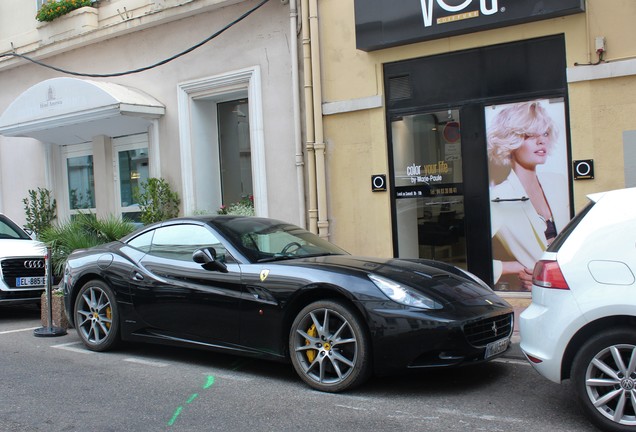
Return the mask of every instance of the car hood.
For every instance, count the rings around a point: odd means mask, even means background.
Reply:
[[[42,256],[46,254],[46,247],[43,243],[34,240],[12,239],[2,239],[0,242],[0,258],[27,256]]]
[[[469,303],[474,299],[486,297],[496,297],[495,293],[486,285],[475,280],[459,269],[451,265],[441,262],[429,260],[409,259],[392,259],[375,258],[345,255],[334,255],[325,257],[309,258],[294,260],[288,262],[315,268],[327,268],[331,271],[338,271],[363,275],[376,274],[418,290],[427,295],[431,295],[440,300],[450,303],[456,302]]]

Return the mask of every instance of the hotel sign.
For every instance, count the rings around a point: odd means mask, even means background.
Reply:
[[[475,32],[490,29],[552,18],[584,12],[584,0],[355,0],[356,41],[358,49],[368,51]]]

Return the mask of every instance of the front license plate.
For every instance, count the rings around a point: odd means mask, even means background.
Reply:
[[[486,346],[485,359],[487,359],[491,357],[499,354],[505,351],[509,344],[509,338],[505,338],[491,343]]]
[[[20,277],[16,278],[16,287],[39,286],[44,286],[46,278],[43,276],[41,277]]]

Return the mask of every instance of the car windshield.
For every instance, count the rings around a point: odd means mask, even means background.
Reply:
[[[312,233],[293,225],[274,220],[258,218],[228,218],[213,224],[252,262],[260,262],[291,259],[318,256],[347,254],[345,251]]]
[[[0,239],[14,239],[31,240],[31,238],[20,228],[13,222],[5,216],[0,215]]]

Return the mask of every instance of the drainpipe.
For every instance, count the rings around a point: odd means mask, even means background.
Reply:
[[[322,112],[322,98],[321,75],[318,11],[318,5],[317,0],[309,0],[309,23],[311,50],[312,84],[312,89],[314,132],[314,142],[313,146],[314,150],[316,177],[316,192],[318,208],[318,219],[317,223],[318,231],[318,235],[323,238],[328,238],[329,234],[328,230],[329,226],[328,218],[327,205],[325,155],[325,149]]]
[[[301,228],[306,228],[306,219],[304,172],[304,163],[300,122],[299,70],[298,39],[298,19],[297,0],[290,0],[290,28],[291,50],[292,83],[293,113],[296,173],[299,204],[299,220]]]
[[[318,219],[316,177],[316,163],[314,155],[314,145],[315,141],[313,99],[311,48],[309,22],[309,0],[301,0],[302,24],[302,43],[304,82],[305,110],[306,138],[307,166],[308,198],[308,207],[309,230],[313,233],[318,233]]]

